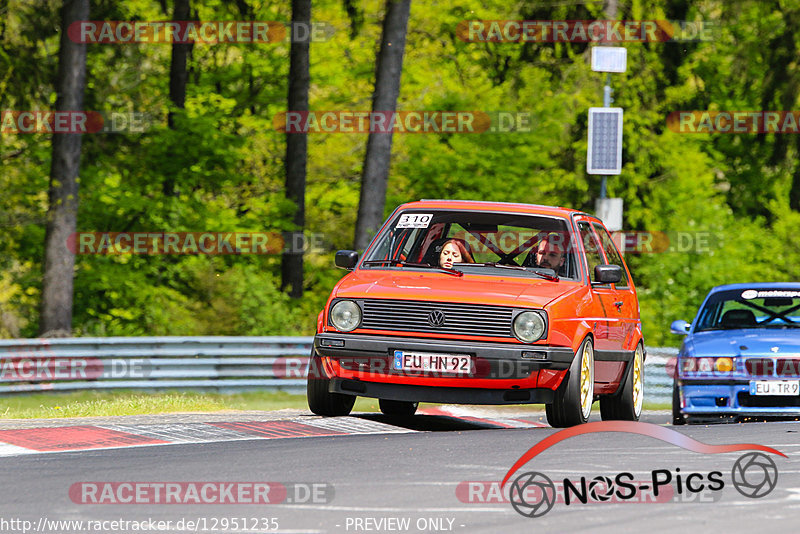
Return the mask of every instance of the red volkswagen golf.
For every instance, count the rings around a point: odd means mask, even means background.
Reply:
[[[548,422],[557,428],[586,422],[597,399],[603,419],[637,420],[642,410],[644,347],[636,292],[629,271],[605,227],[596,217],[575,210],[535,205],[469,201],[425,200],[398,206],[360,258],[355,251],[338,251],[335,265],[352,271],[338,282],[318,320],[307,385],[308,405],[314,413],[327,416],[348,415],[357,396],[377,398],[383,414],[412,416],[420,401],[471,404],[545,404]]]

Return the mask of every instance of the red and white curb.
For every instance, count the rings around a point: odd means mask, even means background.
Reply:
[[[343,417],[334,419],[316,419],[304,418],[302,422],[294,420],[160,424],[108,424],[0,430],[0,456],[15,456],[23,454],[62,452],[175,444],[202,443],[262,439],[289,438],[367,434],[406,433],[412,431],[386,424],[352,417]]]
[[[500,417],[495,413],[487,413],[483,410],[477,409],[473,407],[455,406],[443,406],[432,408],[426,408],[418,411],[417,414],[436,416],[442,416],[454,418],[462,421],[484,425],[488,427],[503,428],[534,428],[549,427],[548,423],[513,417]]]
[[[147,446],[248,440],[376,434],[391,434],[412,433],[418,431],[364,418],[350,417],[322,418],[306,417],[284,420],[232,422],[201,422],[161,424],[138,424],[112,423],[106,424],[0,430],[0,457],[16,456],[30,454],[123,448]],[[419,415],[444,417],[488,429],[548,427],[545,423],[506,417],[483,417],[472,415],[469,409],[447,406],[419,410]]]

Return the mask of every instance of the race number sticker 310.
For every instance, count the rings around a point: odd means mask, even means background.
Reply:
[[[400,229],[403,228],[427,228],[431,222],[432,214],[403,214],[398,221],[396,228]]]

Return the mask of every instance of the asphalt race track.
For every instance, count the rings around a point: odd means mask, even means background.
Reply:
[[[280,412],[263,417],[193,416],[105,421],[57,423],[73,427],[22,429],[40,423],[0,421],[0,531],[5,532],[643,532],[796,532],[800,511],[800,423],[768,422],[670,427],[666,412],[649,412],[643,417],[642,434],[603,431],[576,435],[552,445],[521,467],[501,490],[499,482],[527,450],[558,431],[543,424],[541,417],[463,408],[448,412],[432,410],[405,421],[391,420],[377,414],[328,420],[300,413]],[[101,426],[106,445],[75,441],[76,451],[47,452],[42,436],[96,435]],[[732,452],[691,452],[686,436],[707,445],[755,444],[774,448],[788,457],[749,449]],[[538,517],[523,517],[508,501],[509,490],[521,474],[518,487],[525,492],[519,508]],[[553,481],[554,500],[523,483],[543,481],[542,475]],[[138,432],[143,442],[107,441],[112,433]],[[564,479],[571,481],[570,504],[564,503]],[[659,431],[677,444],[650,437]],[[777,469],[776,477],[766,458],[772,459]],[[747,497],[734,484],[743,491],[764,496]],[[168,495],[167,484],[179,489]]]

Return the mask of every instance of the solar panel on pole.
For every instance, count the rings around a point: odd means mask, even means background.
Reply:
[[[594,107],[589,109],[588,132],[587,174],[620,175],[622,166],[622,128],[623,112],[622,108],[603,107],[603,108]]]

